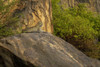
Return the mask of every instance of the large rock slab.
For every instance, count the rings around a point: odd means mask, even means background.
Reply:
[[[92,59],[88,57],[84,54],[78,50],[70,44],[66,42],[60,38],[57,37],[52,35],[53,34],[47,33],[43,32],[45,33],[24,33],[17,35],[5,38],[0,40],[0,60],[1,58],[0,63],[1,67],[100,67],[100,61],[96,60],[97,59]]]

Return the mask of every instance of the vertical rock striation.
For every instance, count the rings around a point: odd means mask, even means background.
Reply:
[[[100,13],[100,0],[96,0],[96,5],[97,9],[96,7],[97,11],[98,12]]]
[[[80,3],[84,3],[88,4],[87,7],[92,11],[100,13],[100,0],[62,0],[60,1],[61,3],[64,7],[65,8],[72,7]]]
[[[42,28],[44,31],[52,33],[52,24],[51,25],[52,11],[51,11],[51,1],[50,0],[30,0],[28,1],[28,0],[27,1],[23,1],[22,4],[25,7],[22,9],[24,14],[24,23],[27,23],[28,27],[31,27],[34,26],[35,24],[38,23],[39,21],[42,21],[43,22],[43,27]],[[23,4],[24,4],[24,5]]]
[[[23,29],[35,26],[39,21],[42,21],[43,25],[42,30],[44,30],[46,32],[52,33],[53,29],[52,30],[52,25],[51,21],[52,17],[52,13],[51,4],[51,0],[16,0],[19,1],[12,9],[14,10],[11,10],[12,16],[14,17],[18,16],[19,20],[20,18],[19,25],[21,28],[22,26],[22,30]],[[9,1],[11,2],[14,0]]]

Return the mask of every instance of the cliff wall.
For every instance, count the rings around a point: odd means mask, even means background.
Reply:
[[[14,5],[10,11],[12,13],[12,17],[16,17],[17,15],[17,18],[21,19],[17,22],[19,22],[19,26],[23,28],[21,29],[25,29],[26,28],[35,26],[39,21],[42,21],[43,24],[42,29],[43,30],[46,32],[52,33],[53,30],[51,21],[52,17],[51,1],[51,0],[17,0],[18,3]],[[8,2],[9,1],[5,1],[6,5]],[[12,0],[10,0],[10,3],[14,1]],[[15,28],[17,29],[20,27]]]
[[[88,8],[92,11],[100,13],[100,0],[61,0],[60,2],[64,7],[65,8],[72,7],[80,3],[86,3]]]

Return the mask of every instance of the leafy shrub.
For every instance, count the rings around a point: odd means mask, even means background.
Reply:
[[[79,5],[72,8],[64,9],[60,8],[63,7],[59,4],[59,0],[52,0],[53,16],[53,20],[52,20],[54,27],[54,33],[55,35],[60,37],[64,39],[72,44],[79,49],[88,55],[89,56],[90,56],[90,54],[89,53],[87,54],[87,52],[90,52],[92,56],[93,55],[95,55],[90,57],[94,57],[97,58],[95,54],[93,54],[93,48],[94,49],[98,49],[96,47],[92,47],[94,46],[94,42],[97,40],[98,42],[98,37],[100,37],[100,16],[97,16],[96,13],[90,12],[85,6],[85,4],[79,4]],[[97,54],[99,53],[98,51]]]
[[[85,8],[81,6],[83,5],[80,5],[77,7],[64,10],[60,10],[62,9],[57,6],[56,5],[56,9],[52,8],[54,9],[53,12],[53,16],[54,30],[54,34],[59,36],[63,38],[66,36],[67,36],[73,35],[73,37],[85,39],[90,39],[94,38],[94,35],[95,37],[98,33],[98,31],[97,31],[93,28],[95,24],[94,21],[89,20],[92,19],[88,17],[93,15],[90,14],[90,16],[88,11],[84,9]]]

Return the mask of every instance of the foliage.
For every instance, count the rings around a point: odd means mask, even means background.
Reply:
[[[13,26],[13,27],[17,25],[18,20],[19,20],[17,16],[15,17],[11,17],[11,11],[10,13],[11,10],[17,2],[14,0],[12,0],[14,1],[10,3],[9,1],[11,0],[8,0],[7,2],[3,0],[0,0],[0,38],[5,37],[11,35],[15,34],[14,33],[12,26]]]
[[[95,37],[93,36],[96,36],[98,32],[93,28],[95,24],[94,25],[94,21],[91,21],[91,16],[93,19],[92,14],[90,14],[87,10],[86,11],[82,5],[78,5],[78,7],[68,9],[64,10],[61,10],[61,8],[57,6],[56,7],[55,5],[56,9],[52,8],[54,9],[53,12],[53,19],[54,27],[55,31],[54,29],[54,34],[59,36],[63,38],[66,36],[74,35],[73,36],[73,37],[85,39],[91,39]]]
[[[89,51],[85,51],[84,53],[89,56],[93,58],[96,58],[100,60],[100,43],[99,43],[95,45],[92,45],[90,46],[91,50]]]
[[[54,34],[62,38],[76,46],[76,47],[84,52],[90,51],[90,53],[92,49],[93,51],[92,47],[89,46],[93,46],[95,40],[99,38],[97,37],[100,37],[100,16],[97,16],[96,13],[94,13],[90,11],[87,9],[85,4],[79,4],[79,5],[72,8],[64,9],[60,8],[63,7],[59,4],[59,0],[52,0],[53,16],[53,20],[52,20],[54,27]]]

